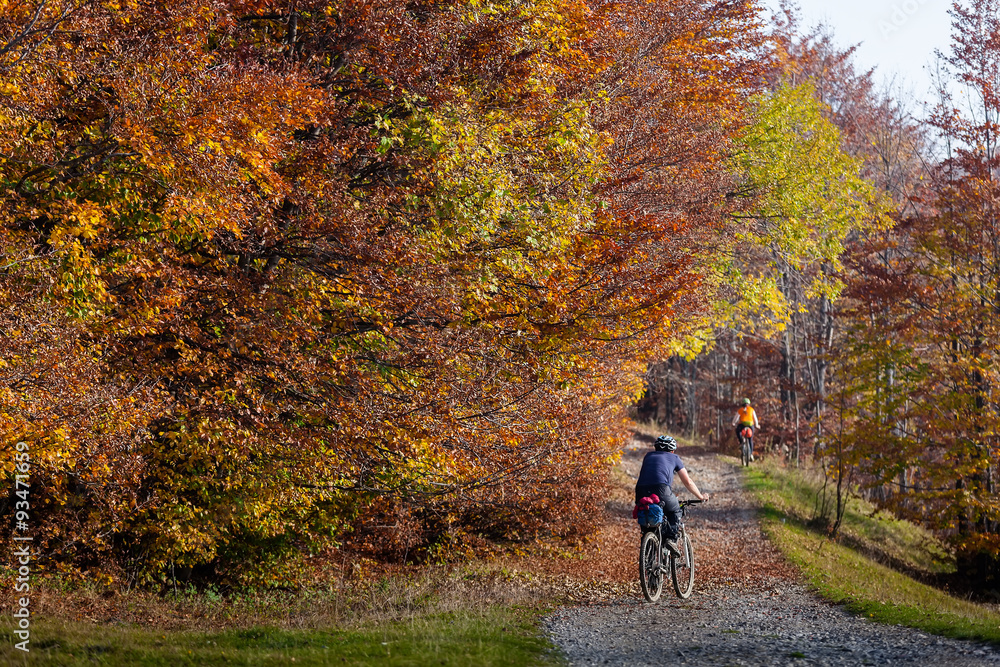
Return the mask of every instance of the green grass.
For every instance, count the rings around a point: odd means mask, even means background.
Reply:
[[[930,531],[877,509],[862,499],[853,496],[848,499],[847,508],[840,530],[840,541],[854,547],[884,563],[892,564],[899,569],[908,569],[916,573],[939,574],[955,572],[955,558],[947,547]],[[836,491],[832,481],[824,491],[822,475],[819,471],[810,471],[785,468],[772,463],[751,467],[747,484],[762,503],[801,523],[833,524]]]
[[[867,555],[874,548],[891,554],[897,562],[927,571],[944,571],[953,566],[940,542],[920,528],[883,514],[871,512],[857,498],[849,520],[845,516],[844,529],[848,534],[846,542],[859,548],[830,540],[826,535],[809,528],[807,521],[821,483],[805,474],[772,466],[755,466],[747,471],[747,487],[757,498],[761,507],[764,530],[772,541],[803,573],[809,584],[823,597],[846,606],[850,611],[880,622],[917,628],[938,635],[1000,643],[1000,615],[988,607],[953,597],[872,559]]]
[[[349,630],[297,630],[265,628],[211,632],[181,632],[159,631],[133,626],[101,626],[80,622],[36,618],[31,628],[31,651],[27,654],[15,649],[10,641],[0,643],[0,663],[12,665],[82,665],[141,666],[210,665],[515,665],[562,665],[562,660],[543,637],[537,623],[542,610],[531,608],[495,607],[478,611],[418,616],[401,621],[387,621]],[[2,625],[5,636],[11,637],[9,621]]]

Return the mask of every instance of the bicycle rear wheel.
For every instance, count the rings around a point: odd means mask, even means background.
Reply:
[[[660,596],[663,584],[663,573],[661,569],[660,542],[656,532],[647,532],[642,537],[639,556],[639,572],[641,588],[645,599],[650,602],[655,602]]]
[[[670,561],[670,571],[673,584],[676,594],[683,599],[689,598],[693,590],[695,569],[693,552],[693,548],[686,530],[681,527],[677,542],[681,552],[680,556],[671,556]]]
[[[740,437],[741,443],[741,458],[743,466],[749,466],[750,460],[750,450],[749,441],[743,436]]]

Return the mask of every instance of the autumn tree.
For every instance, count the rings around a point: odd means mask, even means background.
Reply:
[[[927,368],[911,409],[914,441],[929,454],[919,467],[917,492],[921,484],[928,493],[919,494],[936,515],[938,527],[955,530],[966,554],[980,554],[995,560],[998,549],[997,530],[996,468],[997,376],[993,343],[997,318],[998,263],[996,218],[997,120],[1000,107],[996,93],[996,67],[1000,53],[1000,29],[996,2],[957,2],[952,6],[953,40],[951,54],[944,59],[950,72],[964,91],[967,104],[957,105],[946,92],[931,121],[948,151],[937,166],[925,196],[930,205],[909,220],[915,268],[921,288],[908,306],[930,317],[932,324],[910,340]]]
[[[778,23],[772,38],[772,51],[767,72],[771,90],[757,95],[755,121],[743,136],[741,150],[733,158],[744,178],[732,194],[748,202],[747,210],[738,214],[740,234],[716,259],[719,308],[712,314],[716,326],[701,335],[709,355],[689,361],[690,378],[683,381],[690,388],[687,408],[691,415],[700,392],[711,417],[701,423],[714,423],[714,438],[731,441],[728,425],[737,397],[751,394],[766,416],[770,439],[783,439],[798,456],[803,434],[811,448],[822,421],[828,381],[827,353],[833,341],[835,300],[842,286],[838,273],[845,246],[860,230],[874,230],[886,209],[886,199],[867,177],[868,156],[854,153],[852,137],[862,133],[859,125],[845,122],[836,109],[871,109],[876,105],[867,76],[854,74],[849,53],[835,50],[827,33],[795,34],[794,13],[787,23]],[[655,365],[649,375],[661,374]]]
[[[845,335],[835,363],[840,381],[839,401],[846,421],[841,438],[850,464],[858,471],[864,489],[885,505],[921,519],[956,540],[963,574],[980,586],[996,582],[997,526],[996,464],[997,378],[995,359],[997,272],[995,200],[997,98],[995,94],[1000,33],[996,2],[954,2],[952,50],[943,60],[966,102],[955,103],[948,85],[942,86],[941,101],[929,121],[944,152],[932,165],[927,178],[898,204],[898,223],[886,233],[858,240],[849,263],[852,270],[843,311]]]
[[[302,556],[345,543],[384,557],[453,557],[480,535],[520,539],[586,522],[618,445],[624,406],[639,388],[638,372],[651,353],[671,343],[706,308],[702,259],[727,228],[728,147],[743,125],[742,108],[754,86],[759,39],[753,4],[676,0],[633,5],[576,1],[404,3],[377,1],[271,3],[264,0],[84,2],[40,0],[27,6],[3,4],[0,208],[5,257],[4,314],[27,303],[33,325],[6,337],[3,360],[23,376],[59,353],[45,384],[9,382],[3,406],[4,444],[30,440],[40,486],[53,505],[40,514],[40,549],[53,564],[99,565],[116,575],[155,580],[169,570],[232,582],[291,583]]]

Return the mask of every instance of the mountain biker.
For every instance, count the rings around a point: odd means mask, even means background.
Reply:
[[[635,489],[635,496],[637,505],[642,498],[655,494],[660,498],[660,504],[664,511],[664,519],[665,527],[663,533],[665,544],[675,555],[681,555],[676,541],[678,525],[681,517],[681,510],[678,501],[671,488],[674,473],[698,500],[707,500],[708,496],[701,493],[695,483],[690,478],[680,458],[674,452],[677,447],[676,441],[670,436],[660,436],[654,443],[655,451],[649,452],[644,457]]]
[[[759,423],[756,412],[751,406],[751,402],[749,398],[744,398],[742,407],[737,410],[732,423],[736,428],[737,440],[739,440],[739,434],[745,428],[750,428],[751,434],[749,438],[750,456],[750,461],[754,461],[753,450],[753,437],[759,428]]]

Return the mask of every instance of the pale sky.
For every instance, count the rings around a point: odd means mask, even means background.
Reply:
[[[801,10],[803,31],[824,20],[832,29],[836,41],[841,48],[860,43],[856,55],[856,67],[862,71],[875,66],[876,82],[896,75],[906,82],[906,89],[912,92],[915,100],[921,102],[932,99],[929,93],[931,79],[924,67],[932,66],[935,48],[947,53],[949,49],[951,29],[951,19],[947,12],[951,7],[951,0],[842,0],[835,2],[820,0],[796,0]],[[777,0],[770,0],[768,6],[777,6]]]

